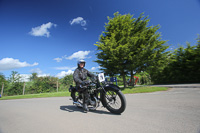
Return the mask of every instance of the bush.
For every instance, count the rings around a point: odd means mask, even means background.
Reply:
[[[22,95],[23,93],[23,82],[13,82],[12,84],[11,82],[7,90],[7,95],[10,95],[8,96],[13,95]]]

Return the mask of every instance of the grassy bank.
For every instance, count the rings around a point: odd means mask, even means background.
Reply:
[[[32,94],[23,95],[11,96],[4,96],[0,98],[0,100],[16,99],[20,99],[35,98],[51,97],[61,97],[70,96],[70,94],[67,90],[67,92],[62,92],[48,93]],[[143,87],[137,87],[133,88],[131,87],[123,89],[122,87],[122,92],[125,94],[142,93],[145,93],[159,91],[165,91],[168,89],[165,87],[150,87],[147,86]]]

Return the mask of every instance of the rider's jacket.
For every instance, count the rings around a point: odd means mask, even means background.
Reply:
[[[86,69],[84,68],[78,68],[80,67],[76,68],[75,72],[74,70],[73,78],[76,83],[76,86],[80,86],[83,81],[87,79],[88,75],[89,77],[93,77],[95,75],[93,74]]]

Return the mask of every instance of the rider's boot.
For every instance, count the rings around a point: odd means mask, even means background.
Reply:
[[[84,111],[86,114],[89,110],[88,107],[86,103],[84,103],[83,106]]]
[[[75,97],[76,89],[75,88],[71,88],[71,95],[73,102],[77,102],[76,95]]]
[[[88,103],[88,96],[89,98],[87,91],[84,93],[83,100],[83,107],[85,113],[86,111],[86,114],[89,110],[87,105]]]

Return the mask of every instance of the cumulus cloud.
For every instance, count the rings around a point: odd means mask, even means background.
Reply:
[[[58,62],[60,62],[64,59],[68,60],[77,59],[77,60],[82,59],[90,58],[92,57],[88,57],[88,56],[91,51],[79,51],[74,53],[70,56],[65,55],[60,58],[59,57],[57,58],[52,59],[55,60]]]
[[[70,21],[70,25],[79,24],[82,26],[86,26],[87,23],[86,20],[85,21],[82,17],[78,17],[76,18],[75,18]]]
[[[81,59],[90,58],[86,56],[91,52],[89,51],[79,51],[74,53],[70,56],[66,57],[66,59],[70,60],[75,59],[79,59],[77,60]]]
[[[40,26],[33,28],[32,28],[31,32],[29,32],[30,35],[35,36],[42,36],[49,37],[50,35],[49,29],[54,26],[55,28],[57,25],[50,22],[49,22],[45,24],[43,24]]]
[[[36,63],[30,64],[26,62],[20,62],[19,59],[8,58],[4,58],[0,60],[0,71],[9,70],[19,68],[26,67],[30,67],[38,65],[38,63],[34,62]]]
[[[78,17],[73,19],[69,22],[71,26],[72,25],[76,25],[74,24],[81,25],[82,26],[84,30],[86,30],[88,29],[84,26],[87,26],[87,21],[83,19],[85,18],[80,17]]]
[[[73,74],[75,72],[71,70],[67,70],[69,71],[62,71],[56,75],[56,77],[61,78],[67,75]]]

